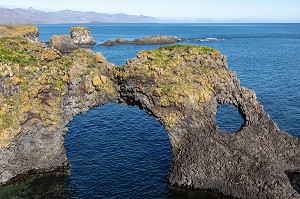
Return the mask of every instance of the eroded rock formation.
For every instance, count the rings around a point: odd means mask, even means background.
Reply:
[[[67,53],[71,52],[77,49],[79,48],[74,44],[74,43],[70,36],[66,35],[56,35],[52,36],[49,43],[49,47],[53,47],[55,49],[61,51],[59,52]]]
[[[280,130],[257,101],[254,91],[241,87],[235,73],[228,70],[225,57],[218,51],[206,47],[184,46],[163,47],[153,51],[142,51],[133,59],[129,61],[122,67],[114,67],[101,55],[83,49],[76,50],[69,55],[62,55],[55,51],[28,43],[25,39],[1,39],[0,49],[6,49],[9,53],[0,57],[0,81],[2,86],[0,90],[0,184],[4,184],[18,177],[29,173],[50,171],[68,167],[68,162],[63,144],[66,127],[76,114],[84,112],[91,108],[110,102],[115,102],[137,105],[162,122],[168,132],[173,149],[173,163],[167,181],[172,185],[196,189],[211,189],[234,197],[251,199],[284,198],[289,199],[300,198],[299,194],[292,186],[286,174],[300,169],[300,140]],[[238,108],[245,119],[245,126],[238,132],[231,134],[218,131],[215,119],[217,107],[225,103],[230,103]],[[14,62],[10,61],[9,56],[15,56]]]
[[[96,44],[90,31],[87,27],[77,26],[73,26],[75,27],[71,27],[70,33],[74,43],[80,45],[92,45]]]

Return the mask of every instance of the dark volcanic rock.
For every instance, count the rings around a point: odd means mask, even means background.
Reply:
[[[96,44],[90,31],[87,27],[75,26],[73,27],[71,27],[70,33],[74,43],[80,45],[92,45]]]
[[[118,38],[115,40],[109,40],[105,42],[102,44],[100,45],[107,46],[114,46],[122,44],[131,44],[138,45],[157,44],[173,44],[178,42],[182,40],[174,36],[165,36],[157,35],[155,36],[149,36],[147,37],[134,39],[133,41],[128,41],[122,38]]]
[[[52,36],[49,43],[49,47],[52,47],[60,51],[61,52],[67,53],[72,51],[78,49],[78,48],[74,43],[70,36],[66,35],[56,35]]]
[[[290,174],[300,170],[300,144],[298,139],[280,130],[263,109],[256,98],[255,92],[240,85],[235,73],[228,70],[226,59],[220,52],[206,47],[184,46],[170,46],[151,51],[141,51],[137,57],[129,61],[122,67],[115,68],[107,62],[103,56],[86,50],[76,50],[67,56],[56,58],[46,64],[52,67],[29,68],[18,68],[10,66],[11,72],[0,73],[4,78],[0,79],[2,85],[7,85],[0,90],[0,99],[3,106],[0,119],[11,117],[11,127],[0,122],[1,135],[0,140],[0,184],[4,184],[17,177],[32,172],[44,172],[68,167],[68,163],[64,146],[64,136],[67,131],[66,127],[75,115],[86,111],[91,108],[110,102],[117,102],[132,105],[137,105],[156,118],[165,126],[171,141],[173,164],[168,176],[168,181],[170,185],[196,189],[208,189],[218,191],[237,198],[254,199],[299,199],[300,195],[293,186],[298,189],[297,178]],[[245,124],[239,132],[233,133],[224,133],[217,129],[216,118],[217,107],[227,102],[237,107],[245,119]],[[3,97],[3,90],[9,89],[14,82],[22,83],[22,89],[15,89],[11,92],[6,92],[7,96]],[[28,81],[17,80],[14,74],[27,74]],[[45,49],[33,46],[35,56],[40,57],[39,52],[44,53]],[[20,52],[24,56],[32,56],[32,52],[16,51],[15,46],[11,46],[16,53]],[[43,63],[38,60],[33,64],[38,66]],[[4,47],[9,47],[10,41]],[[24,46],[27,50],[31,48]]]
[[[115,46],[120,44],[118,43],[117,42],[112,40],[111,40],[109,40],[101,44],[103,46]]]
[[[122,38],[118,38],[116,39],[113,41],[114,40],[109,40],[101,44],[103,46],[114,46],[122,44],[128,44],[131,42],[129,41],[128,41]]]
[[[130,41],[128,41],[123,38],[117,38],[115,41],[116,43],[121,44],[127,43]]]
[[[134,44],[171,44],[175,43],[179,41],[181,41],[182,40],[174,36],[165,36],[157,35],[155,36],[150,36],[133,40],[131,43]]]

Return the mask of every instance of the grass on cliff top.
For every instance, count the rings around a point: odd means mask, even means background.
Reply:
[[[224,58],[219,51],[208,47],[187,45],[173,45],[171,46],[161,47],[155,50],[145,50],[140,52],[136,58],[128,62],[121,71],[119,78],[124,81],[133,82],[132,79],[134,79],[135,84],[142,85],[141,87],[145,89],[144,93],[152,93],[153,96],[159,96],[160,103],[159,105],[166,108],[170,107],[173,110],[177,109],[180,112],[174,112],[171,114],[167,111],[165,115],[160,116],[166,125],[171,127],[181,119],[180,111],[187,108],[202,111],[204,104],[211,102],[211,98],[217,85],[228,80],[234,74],[232,73],[224,67],[217,65],[217,59],[219,63]]]
[[[0,148],[7,147],[14,136],[21,132],[22,124],[29,122],[29,124],[36,123],[41,125],[49,129],[54,129],[61,119],[61,97],[65,95],[67,84],[73,79],[78,82],[83,75],[89,75],[96,78],[101,77],[106,74],[106,69],[98,62],[94,53],[82,49],[74,51],[71,55],[62,55],[57,51],[47,48],[43,48],[31,43],[27,39],[20,37],[14,38],[0,38],[0,132]],[[107,84],[99,84],[97,92],[103,91],[108,92],[112,83],[107,80]],[[96,92],[91,82],[87,82],[87,86],[89,86],[90,92]]]
[[[21,36],[29,32],[38,32],[38,28],[36,26],[32,25],[0,25],[0,37],[12,37]]]

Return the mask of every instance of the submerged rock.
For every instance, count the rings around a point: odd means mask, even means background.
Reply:
[[[68,53],[73,51],[79,48],[74,44],[74,43],[70,36],[66,35],[55,35],[53,36],[52,36],[49,43],[49,47],[52,47],[59,51],[64,53]]]
[[[90,31],[87,27],[77,26],[73,26],[70,31],[71,37],[72,38],[74,43],[80,45],[92,45],[96,44]]]
[[[136,105],[158,119],[166,128],[173,148],[172,152],[173,164],[168,176],[168,184],[193,189],[211,189],[237,198],[254,199],[270,198],[275,199],[291,199],[300,198],[300,194],[294,189],[289,180],[296,181],[289,174],[300,170],[300,144],[298,139],[280,130],[263,109],[256,98],[255,92],[240,85],[235,73],[228,70],[225,57],[218,51],[207,47],[187,46],[170,46],[151,51],[141,51],[136,58],[129,61],[122,67],[113,67],[101,55],[82,49],[73,51],[70,55],[58,56],[52,60],[41,60],[41,54],[47,49],[31,44],[24,39],[7,39],[0,42],[0,50],[5,49],[17,58],[22,56],[22,67],[18,66],[19,61],[0,60],[10,68],[11,73],[0,70],[0,85],[5,85],[6,90],[11,88],[13,92],[5,92],[0,88],[0,102],[2,106],[0,113],[0,184],[5,184],[18,177],[29,173],[51,171],[68,167],[68,162],[64,145],[64,136],[67,131],[66,127],[75,115],[109,102],[115,102]],[[220,131],[216,124],[217,107],[226,102],[237,107],[245,119],[245,124],[239,132],[229,134]],[[10,45],[14,41],[19,45]],[[32,56],[36,59],[28,59]]]

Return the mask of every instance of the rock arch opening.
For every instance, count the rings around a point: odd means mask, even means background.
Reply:
[[[65,147],[67,152],[67,156],[71,164],[70,183],[70,189],[78,193],[80,197],[86,198],[93,197],[97,195],[105,198],[110,197],[121,197],[130,198],[156,196],[168,191],[166,180],[167,175],[172,163],[172,148],[167,133],[164,129],[163,125],[154,118],[136,106],[126,106],[113,103],[110,103],[90,110],[85,114],[77,115],[68,127],[70,131],[66,134],[65,141]]]
[[[227,104],[220,105],[217,110],[216,119],[217,128],[221,131],[224,132],[236,132],[240,131],[245,124],[246,122],[245,117],[241,110],[235,106],[225,103]]]

